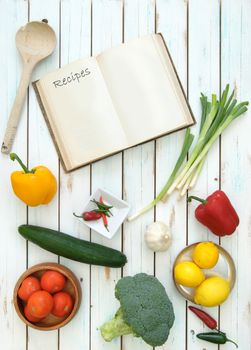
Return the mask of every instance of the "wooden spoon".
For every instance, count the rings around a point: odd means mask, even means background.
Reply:
[[[8,154],[11,150],[14,139],[17,129],[28,86],[29,84],[32,72],[36,64],[51,54],[56,46],[56,36],[54,31],[48,24],[47,20],[40,21],[42,22],[36,21],[30,22],[19,29],[16,35],[16,45],[22,57],[24,65],[22,74],[16,97],[11,111],[1,149],[2,153]]]

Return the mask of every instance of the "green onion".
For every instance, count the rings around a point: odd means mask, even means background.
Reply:
[[[234,90],[228,98],[229,90],[229,84],[227,84],[219,100],[217,100],[216,94],[212,94],[211,100],[209,103],[207,96],[201,94],[200,98],[202,110],[200,129],[197,142],[186,163],[185,166],[182,166],[184,161],[193,141],[194,136],[190,133],[190,129],[187,129],[184,140],[182,150],[174,168],[169,178],[161,192],[158,195],[150,204],[135,214],[128,218],[129,222],[154,207],[160,200],[165,201],[168,196],[177,188],[182,196],[186,193],[186,191],[194,186],[201,172],[206,159],[206,157],[211,147],[216,140],[229,125],[235,119],[247,111],[248,102],[246,101],[237,104],[237,100],[234,98],[235,92]]]
[[[247,111],[247,107],[242,108],[244,109],[238,109],[236,114],[231,114],[228,119],[225,120],[219,127],[205,146],[202,151],[191,166],[188,168],[185,175],[180,183],[184,183],[193,171],[196,166],[200,163],[207,154],[212,145],[215,141],[233,120],[240,115],[246,111]]]
[[[204,159],[212,145],[219,136],[228,126],[231,122],[246,111],[247,109],[248,102],[242,102],[238,104],[236,99],[233,99],[234,95],[234,90],[228,99],[229,85],[227,85],[219,102],[216,101],[216,95],[212,95],[212,99],[210,112],[205,116],[205,99],[201,100],[202,106],[202,120],[203,126],[202,126],[198,141],[188,160],[183,170],[170,187],[165,197],[169,196],[175,188],[182,189],[182,194],[184,194],[184,190],[186,186],[190,188],[194,185],[203,167]],[[188,186],[187,182],[190,177],[191,181]],[[192,179],[190,176],[194,174]]]
[[[148,205],[133,215],[128,218],[128,221],[131,221],[135,219],[139,216],[148,211],[156,205],[164,196],[170,187],[174,180],[183,163],[190,148],[192,144],[194,137],[191,133],[189,127],[186,131],[181,152],[173,170],[170,176],[162,190],[154,200]]]
[[[197,167],[195,172],[194,173],[194,174],[189,185],[189,189],[193,188],[202,170],[204,163],[206,159],[206,156],[200,163]]]
[[[213,94],[212,97],[212,102],[210,103],[206,102],[205,99],[201,99],[202,105],[202,118],[201,125],[200,129],[201,129],[199,137],[197,143],[192,152],[185,167],[181,173],[178,178],[172,185],[168,192],[168,193],[172,194],[171,193],[179,183],[179,181],[183,178],[186,173],[187,169],[195,160],[200,153],[204,145],[205,139],[205,137],[213,122],[216,117],[218,108],[218,104],[217,99],[215,94]],[[180,187],[181,188],[184,184],[183,182]],[[167,196],[165,196],[164,201],[166,200]],[[209,113],[206,115],[204,114]]]

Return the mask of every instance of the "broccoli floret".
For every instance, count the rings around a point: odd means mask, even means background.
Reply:
[[[164,288],[157,278],[141,272],[133,277],[125,277],[119,280],[115,288],[115,296],[120,302],[120,307],[112,320],[106,323],[100,328],[103,338],[107,341],[111,341],[112,339],[121,335],[132,334],[137,337],[141,337],[145,342],[152,346],[159,346],[165,343],[169,335],[170,330],[174,322],[174,313],[172,304],[168,297]]]

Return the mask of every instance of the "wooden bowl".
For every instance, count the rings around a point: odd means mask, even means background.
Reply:
[[[35,265],[31,267],[22,274],[16,283],[14,291],[13,300],[16,311],[18,315],[25,324],[31,327],[36,329],[45,331],[54,330],[62,327],[66,325],[76,314],[79,308],[81,300],[81,291],[80,284],[77,278],[70,269],[64,266],[56,263],[52,263],[43,263]],[[64,317],[57,317],[51,314],[50,313],[47,317],[36,323],[32,323],[25,318],[24,313],[24,307],[25,303],[18,297],[18,291],[24,279],[31,275],[36,277],[40,279],[42,275],[46,270],[52,270],[57,271],[63,274],[66,278],[66,282],[65,286],[63,290],[64,291],[70,294],[73,300],[74,304],[73,308],[70,314]]]

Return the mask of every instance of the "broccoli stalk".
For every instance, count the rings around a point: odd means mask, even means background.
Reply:
[[[125,322],[123,318],[123,313],[121,308],[119,308],[115,315],[113,319],[107,322],[101,327],[100,328],[101,334],[105,341],[110,341],[117,337],[124,335],[132,334],[133,332],[132,328],[127,324]]]
[[[148,344],[152,346],[159,346],[164,344],[167,339],[175,318],[172,304],[167,295],[165,289],[156,277],[148,275],[143,272],[132,277],[124,277],[117,282],[115,289],[115,296],[120,302],[120,307],[112,320],[107,322],[100,328],[102,337],[107,341],[110,341],[118,336],[130,334],[136,337],[140,337]]]

